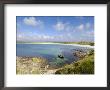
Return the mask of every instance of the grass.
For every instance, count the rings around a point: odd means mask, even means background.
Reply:
[[[61,42],[59,43],[68,44],[76,44],[83,45],[87,45],[94,46],[94,42],[88,42],[83,41],[79,42]]]
[[[55,74],[94,74],[94,53],[93,52],[95,51],[91,50],[89,54],[85,57],[75,62],[70,64],[71,65],[66,65],[64,66],[60,69],[55,72]]]

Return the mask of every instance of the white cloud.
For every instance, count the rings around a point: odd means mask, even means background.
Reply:
[[[22,41],[23,37],[24,38],[22,34],[18,34],[17,37],[17,41]]]
[[[22,38],[22,35],[18,35],[18,38]]]
[[[62,22],[57,22],[55,26],[54,24],[54,28],[59,31],[64,30],[66,26],[67,25]]]
[[[76,29],[79,30],[88,30],[93,29],[92,25],[89,23],[85,23],[87,24],[81,24],[78,26],[76,26]]]
[[[42,24],[43,22],[40,20],[38,20],[34,17],[25,17],[24,20],[23,20],[26,25],[34,26],[38,26]]]
[[[21,33],[23,34],[17,34],[17,41],[27,41],[25,42],[32,41],[59,41],[68,40],[72,39],[71,34],[66,35],[68,36],[61,34],[53,36],[48,35],[44,34],[38,34],[34,35],[26,34]]]
[[[40,40],[42,39],[43,40],[50,40],[54,38],[55,37],[43,34],[38,35],[40,34],[33,36],[31,36],[35,38],[33,39]]]
[[[79,29],[77,30],[83,30],[85,26],[83,25],[85,24],[81,24],[75,28]]]
[[[54,29],[60,31],[66,30],[64,31],[70,31],[74,29],[75,28],[71,25],[70,24],[69,22],[63,23],[65,22],[58,21],[54,26],[53,24]]]
[[[45,35],[43,35],[42,38],[45,39],[51,39],[51,36]]]

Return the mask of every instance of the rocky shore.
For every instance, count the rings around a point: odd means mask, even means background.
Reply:
[[[18,57],[17,55],[16,60],[16,74],[55,74],[57,70],[58,71],[60,69],[62,68],[51,68],[53,67],[49,64],[48,60],[44,59],[46,58],[40,57]],[[93,56],[94,54],[94,50],[93,49],[91,50],[87,51],[89,52],[85,52],[82,50],[77,50],[72,54],[75,56],[79,57],[79,59],[87,58],[88,54],[89,56],[92,55]],[[64,60],[65,57],[63,55],[63,59],[60,57],[62,56],[58,57],[59,58],[63,60]]]
[[[49,67],[48,61],[44,58],[40,57],[18,57],[17,55],[16,62],[16,73],[19,74],[51,74],[55,73],[56,69],[55,70],[51,70]]]

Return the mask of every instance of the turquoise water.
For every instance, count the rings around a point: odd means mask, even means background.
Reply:
[[[78,58],[73,55],[73,53],[77,48],[77,50],[80,49],[86,50],[88,48],[75,46],[67,45],[52,44],[16,44],[16,48],[17,46],[16,51],[17,49],[16,55],[22,57],[20,56],[34,57],[38,57],[36,56],[45,58],[51,63],[55,63],[53,64],[60,63],[58,64],[70,63],[78,59]],[[58,55],[63,55],[64,57],[63,61],[61,58],[58,58]]]

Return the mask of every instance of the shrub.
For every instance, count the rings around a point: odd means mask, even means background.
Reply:
[[[94,54],[94,50],[92,49],[89,51],[89,55],[93,55]]]
[[[91,42],[90,45],[93,46],[94,46],[94,43]]]
[[[72,64],[68,65],[67,65],[64,67],[63,67],[55,72],[55,74],[94,74],[94,62],[93,58],[94,60],[94,55],[93,55],[86,57],[81,60],[78,61]]]

